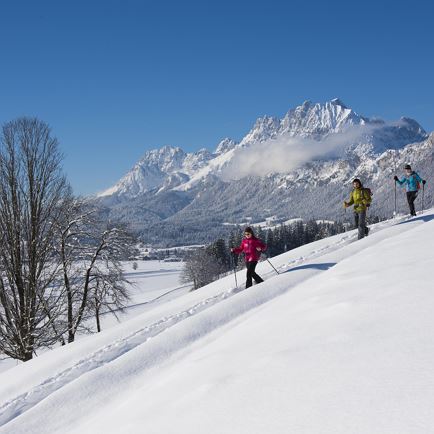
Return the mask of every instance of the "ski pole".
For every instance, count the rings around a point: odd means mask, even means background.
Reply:
[[[365,225],[364,230],[365,236],[368,236],[369,232],[369,230],[370,230],[368,226],[369,222],[368,216],[369,206],[366,208],[365,221]]]
[[[397,188],[396,181],[394,178],[394,212],[393,217],[396,218],[397,210]],[[394,169],[395,177],[397,176],[396,173],[396,167],[397,151],[395,148],[394,157]]]
[[[424,211],[424,185],[426,184],[422,183],[422,215]]]
[[[236,272],[236,267],[235,262],[234,255],[233,252],[231,256],[233,268],[235,280],[235,288],[238,288]]]
[[[280,274],[277,270],[272,264],[270,260],[269,260],[267,256],[266,259],[270,265],[278,275]]]

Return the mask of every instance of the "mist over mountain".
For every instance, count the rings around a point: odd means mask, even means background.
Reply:
[[[394,207],[393,176],[406,163],[413,164],[423,176],[429,178],[433,165],[433,135],[428,135],[417,121],[404,117],[395,122],[386,122],[380,119],[370,119],[358,114],[337,98],[325,103],[305,102],[300,106],[290,110],[282,119],[265,116],[257,119],[252,128],[239,143],[227,137],[217,144],[214,152],[203,149],[193,153],[186,153],[180,147],[167,146],[146,152],[142,159],[115,185],[99,195],[96,200],[102,205],[107,218],[128,223],[147,242],[163,245],[171,245],[204,242],[211,240],[237,223],[261,221],[272,216],[282,221],[294,218],[342,219],[342,202],[349,192],[352,178],[358,176],[374,191],[374,200],[371,211],[374,215],[389,216]],[[433,192],[429,181],[425,195],[426,204],[431,203]],[[401,194],[399,204],[404,209]]]

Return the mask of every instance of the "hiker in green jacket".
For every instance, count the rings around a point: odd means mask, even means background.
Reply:
[[[357,178],[352,181],[353,189],[350,194],[350,198],[348,202],[344,201],[344,207],[346,208],[354,204],[354,211],[355,227],[358,228],[358,239],[361,239],[368,235],[369,230],[366,225],[366,216],[367,210],[370,205],[372,200],[371,195],[370,189],[364,188],[359,178]]]

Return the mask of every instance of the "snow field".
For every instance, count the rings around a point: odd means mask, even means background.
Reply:
[[[306,245],[271,259],[281,273],[278,277],[267,262],[260,263],[257,270],[267,281],[246,291],[234,292],[232,275],[208,286],[160,304],[138,316],[103,333],[43,355],[0,376],[0,432],[210,432],[222,433],[265,432],[343,432],[385,433],[393,421],[389,418],[381,423],[379,417],[368,427],[366,419],[378,413],[374,404],[397,390],[392,381],[401,371],[403,386],[409,387],[408,377],[420,382],[418,375],[408,376],[411,357],[429,338],[428,326],[433,305],[416,299],[410,307],[411,326],[407,328],[396,322],[408,306],[410,282],[425,296],[431,260],[427,247],[434,239],[434,215],[430,214],[397,224],[386,222],[376,225],[368,238],[354,243],[354,231]],[[385,415],[393,414],[397,421],[392,432],[430,432],[410,430],[402,399],[391,399],[392,404],[381,407]],[[426,422],[428,415],[417,394],[407,405],[418,404],[422,417],[414,417],[416,430]],[[405,247],[415,242],[423,260],[416,262],[407,259]],[[423,369],[434,351],[426,351],[418,363]],[[391,363],[390,354],[400,356],[398,368]],[[433,372],[424,369],[424,378],[432,382]],[[409,351],[398,351],[404,342]],[[420,396],[433,398],[422,389]],[[404,425],[408,431],[398,431]]]

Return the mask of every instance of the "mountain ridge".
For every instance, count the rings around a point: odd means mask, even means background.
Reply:
[[[414,119],[403,117],[394,123],[360,116],[337,98],[323,104],[305,101],[302,105],[288,111],[281,119],[268,116],[260,117],[240,142],[227,138],[223,139],[212,152],[205,148],[188,154],[178,147],[170,146],[148,151],[118,183],[95,199],[103,208],[111,220],[119,220],[132,225],[146,242],[170,244],[207,241],[229,229],[222,224],[243,221],[245,216],[254,216],[260,221],[273,215],[286,220],[290,218],[315,218],[340,219],[342,202],[352,177],[361,177],[377,191],[372,209],[379,216],[389,216],[393,205],[382,184],[392,188],[386,178],[392,176],[401,165],[412,162],[428,175],[432,161],[432,139]],[[427,185],[426,204],[432,201],[431,185]],[[246,170],[238,173],[246,165]]]

